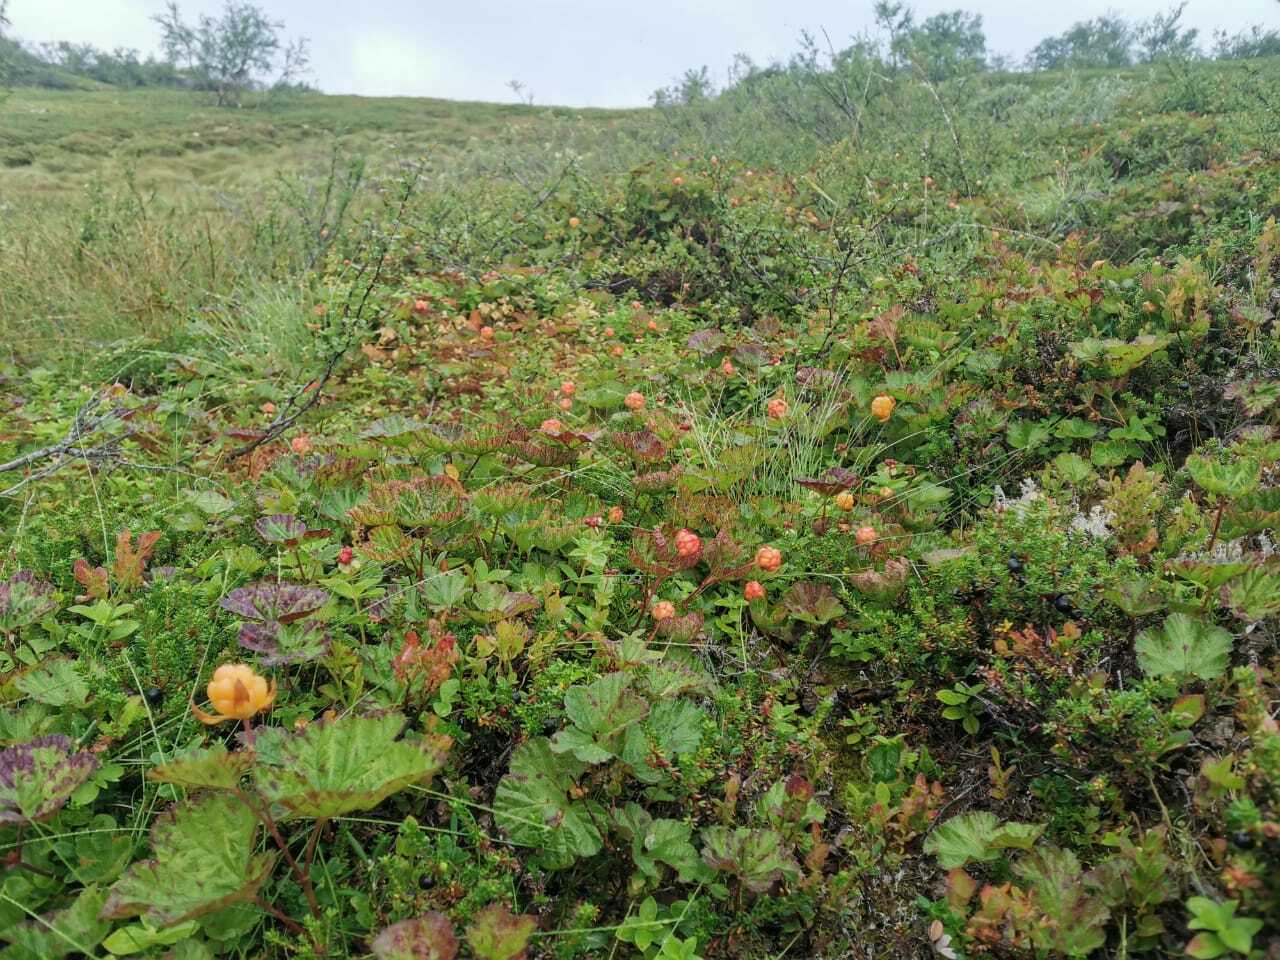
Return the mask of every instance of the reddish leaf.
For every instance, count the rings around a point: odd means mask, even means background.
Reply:
[[[451,923],[446,916],[433,910],[419,917],[399,922],[384,929],[370,944],[370,950],[378,960],[454,960],[458,953],[459,945]]]
[[[73,573],[76,579],[85,589],[90,596],[96,599],[104,599],[108,592],[108,571],[103,567],[92,567],[82,558],[77,558],[73,565]]]
[[[536,918],[526,915],[513,915],[505,904],[494,904],[477,913],[475,921],[467,930],[467,938],[477,960],[523,960],[528,941],[536,926]]]

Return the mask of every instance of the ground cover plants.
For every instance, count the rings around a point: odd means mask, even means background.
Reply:
[[[765,76],[713,98],[610,119],[592,155],[581,123],[527,110],[546,147],[511,157],[530,131],[490,133],[459,178],[406,154],[356,169],[350,155],[244,194],[239,232],[185,263],[186,220],[153,234],[154,212],[187,202],[106,179],[83,199],[21,209],[85,254],[27,268],[76,270],[91,305],[50,304],[33,278],[21,290],[25,318],[65,313],[54,342],[9,337],[0,446],[4,549],[0,592],[0,958],[68,956],[468,958],[1269,957],[1280,951],[1280,731],[1276,727],[1280,375],[1274,339],[1280,272],[1280,122],[1256,101],[1280,96],[1276,62],[936,79],[884,59],[853,130],[826,139],[795,134],[796,103],[821,112],[823,74]],[[77,332],[77,310],[99,319],[123,264],[154,296],[103,339]]]

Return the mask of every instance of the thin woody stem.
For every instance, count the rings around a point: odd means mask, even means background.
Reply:
[[[277,846],[282,853],[302,888],[312,914],[318,919],[321,915],[318,902],[308,874],[304,871],[292,854],[276,823],[265,805],[260,807],[241,789],[237,788],[235,793],[267,828]]]
[[[253,902],[262,909],[277,919],[289,929],[293,934],[300,934],[304,932],[304,928],[298,922],[264,900],[260,897],[255,897]]]

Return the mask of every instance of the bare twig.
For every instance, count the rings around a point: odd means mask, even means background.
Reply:
[[[87,446],[86,441],[108,425],[127,416],[131,411],[124,407],[112,406],[104,412],[99,412],[107,392],[100,390],[77,410],[67,434],[57,442],[28,452],[0,465],[0,473],[23,470],[45,461],[44,465],[24,476],[21,481],[0,492],[0,496],[13,496],[34,481],[49,476],[71,462],[106,462],[119,458],[122,443],[132,435],[131,431],[121,436],[111,438],[95,446]]]
[[[370,262],[367,257],[359,268],[343,306],[340,323],[347,329],[342,342],[328,357],[319,375],[300,386],[287,398],[279,412],[261,435],[230,453],[229,459],[237,459],[279,438],[319,401],[325,386],[333,375],[338,365],[354,344],[368,303],[381,278],[391,240],[395,237],[421,174],[421,168],[415,168],[412,178],[405,185],[397,211],[374,255],[372,271],[356,302],[356,293],[364,276],[370,273]]]

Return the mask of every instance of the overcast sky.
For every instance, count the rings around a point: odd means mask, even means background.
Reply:
[[[691,66],[706,64],[716,79],[722,78],[735,53],[744,52],[760,63],[791,53],[801,29],[825,30],[836,43],[871,26],[873,0],[693,0],[460,0],[260,0],[260,5],[292,33],[310,37],[313,57],[311,80],[327,92],[372,95],[406,95],[485,100],[513,100],[508,80],[522,81],[538,103],[583,106],[630,106],[646,104],[651,93]],[[149,18],[164,9],[164,0],[10,0],[14,34],[30,42],[71,40],[106,47],[127,46],[149,51],[156,49],[158,30]],[[1169,8],[1170,0],[1076,0],[1069,4],[1041,0],[920,0],[912,5],[921,16],[959,6],[983,15],[990,48],[1020,57],[1042,37],[1063,31],[1073,22],[1120,8],[1132,20]],[[1273,0],[1189,0],[1184,20],[1207,37],[1218,27],[1233,32],[1255,23],[1280,27],[1280,4]],[[219,9],[223,0],[180,0],[180,8],[191,14]]]

